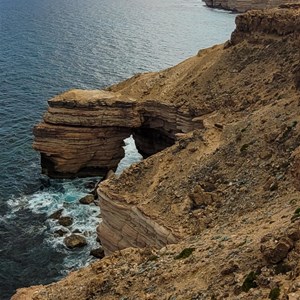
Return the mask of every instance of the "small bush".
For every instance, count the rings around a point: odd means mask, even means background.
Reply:
[[[185,248],[185,249],[181,251],[181,253],[176,256],[175,259],[184,259],[188,257],[192,254],[195,249],[196,248]]]
[[[292,222],[300,218],[300,207],[299,207],[295,210],[294,214],[291,219]]]
[[[149,257],[148,260],[149,261],[156,261],[159,257],[155,255],[153,255]]]
[[[279,264],[275,266],[274,270],[276,275],[281,274],[286,274],[286,273],[291,271],[292,269],[293,268],[289,265],[284,263],[279,263]]]
[[[299,215],[300,213],[300,207],[296,209],[294,213],[295,214]]]
[[[273,288],[271,291],[270,290],[269,296],[268,298],[272,300],[275,300],[279,298],[280,292],[280,288],[278,287]]]
[[[249,273],[246,277],[243,283],[242,287],[242,291],[247,292],[252,288],[256,288],[257,286],[257,284],[255,280],[256,280],[257,274],[253,271]]]
[[[249,145],[250,144],[243,144],[240,149],[240,152],[244,152],[248,149]]]

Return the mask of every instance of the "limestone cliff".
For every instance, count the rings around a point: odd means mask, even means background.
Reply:
[[[300,274],[300,200],[299,184],[300,146],[300,51],[299,27],[300,9],[295,7],[245,13],[237,18],[237,27],[230,40],[224,44],[200,51],[197,55],[172,68],[160,72],[139,75],[109,88],[105,91],[124,101],[133,99],[140,117],[146,103],[163,103],[164,108],[176,107],[176,112],[185,112],[177,120],[184,120],[184,131],[168,119],[169,128],[177,128],[168,132],[162,119],[154,124],[160,124],[161,131],[173,139],[173,144],[163,150],[132,166],[119,177],[113,176],[98,186],[103,222],[98,230],[107,254],[122,248],[85,269],[74,272],[58,283],[19,291],[14,300],[28,295],[28,299],[175,299],[298,299]],[[151,117],[146,121],[147,126],[153,121],[151,108]],[[144,249],[127,248],[132,246]]]
[[[33,131],[35,137],[33,145],[34,149],[41,152],[42,172],[51,177],[70,177],[94,175],[104,175],[111,169],[115,170],[119,162],[124,157],[124,151],[122,147],[124,139],[133,133],[138,150],[145,156],[151,155],[174,143],[176,133],[187,132],[200,127],[202,123],[193,119],[193,113],[170,103],[165,103],[154,100],[139,101],[132,97],[128,97],[119,93],[97,90],[92,91],[76,90],[71,90],[49,100],[49,107],[41,123],[36,126]]]
[[[266,1],[260,0],[203,0],[208,7],[218,8],[221,9],[230,10],[236,12],[245,12],[251,10],[258,10],[275,8],[279,6],[282,6],[287,5],[291,3],[299,3],[299,0],[264,0]]]

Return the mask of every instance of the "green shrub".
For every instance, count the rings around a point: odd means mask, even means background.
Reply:
[[[278,287],[273,288],[271,291],[270,290],[269,296],[268,298],[272,300],[275,300],[279,298],[280,292],[280,288]]]
[[[286,273],[291,271],[292,269],[293,268],[289,265],[284,263],[280,263],[276,265],[274,269],[276,275],[281,274],[286,274]]]
[[[257,284],[255,280],[256,280],[257,276],[257,274],[253,271],[249,273],[246,277],[243,283],[242,287],[242,291],[247,292],[252,288],[256,288],[257,286]]]
[[[192,254],[195,249],[196,248],[185,248],[185,249],[181,251],[181,253],[176,256],[175,259],[184,259],[188,257]]]
[[[155,255],[151,255],[148,259],[148,261],[156,261],[159,257]]]
[[[240,152],[244,152],[248,149],[249,145],[250,144],[243,144],[240,149]]]
[[[295,210],[294,214],[291,219],[292,222],[299,218],[300,218],[300,207],[299,207]]]

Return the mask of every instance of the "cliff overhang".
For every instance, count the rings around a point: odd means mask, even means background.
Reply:
[[[124,157],[123,140],[132,134],[139,152],[145,157],[147,157],[175,143],[176,134],[190,131],[201,126],[201,122],[195,121],[191,112],[167,103],[163,103],[157,100],[140,101],[131,97],[124,96],[116,92],[97,90],[90,91],[82,90],[71,90],[53,98],[48,101],[49,107],[43,118],[43,121],[34,127],[34,138],[33,148],[41,153],[42,172],[50,177],[61,178],[100,175],[104,175],[110,170],[115,170],[119,162]]]

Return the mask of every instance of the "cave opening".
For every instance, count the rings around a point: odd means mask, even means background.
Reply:
[[[141,128],[136,128],[133,133],[133,137],[135,141],[137,150],[141,153],[144,158],[148,157],[163,150],[168,147],[172,146],[175,142],[175,138],[172,138],[163,131],[158,129],[143,127],[139,127]]]

